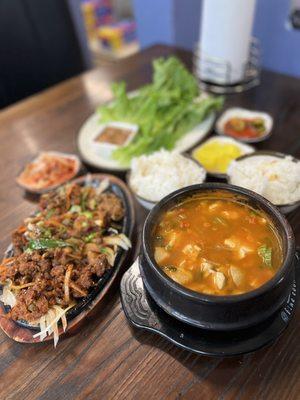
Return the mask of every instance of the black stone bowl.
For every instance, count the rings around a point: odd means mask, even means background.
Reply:
[[[184,188],[170,194],[160,201],[150,212],[145,223],[142,236],[142,255],[140,259],[140,271],[145,287],[152,298],[165,312],[182,321],[191,325],[212,330],[233,330],[247,328],[258,324],[268,319],[280,309],[290,292],[295,273],[295,242],[292,230],[288,222],[278,209],[261,196],[251,191],[238,187],[226,184],[214,183],[205,183]],[[154,228],[162,213],[183,200],[196,194],[211,195],[220,191],[228,198],[233,198],[241,203],[246,204],[265,213],[273,223],[278,232],[279,237],[282,243],[283,257],[283,263],[273,278],[260,287],[252,291],[238,295],[219,296],[200,293],[186,288],[172,280],[156,263],[153,255],[152,234]]]

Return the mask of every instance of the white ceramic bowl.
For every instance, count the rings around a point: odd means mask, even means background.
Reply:
[[[239,146],[242,152],[242,155],[253,153],[255,151],[254,147],[251,146],[243,143],[235,139],[228,136],[212,136],[212,137],[203,142],[193,150],[192,155],[193,159],[196,161],[194,154],[198,149],[202,147],[206,144],[211,142],[216,141],[227,143],[231,143],[236,145]],[[226,179],[227,176],[226,173],[217,172],[209,171],[206,169],[207,173],[211,176],[216,177],[222,179]]]
[[[92,151],[97,155],[106,159],[111,159],[112,155],[112,152],[121,146],[114,144],[106,142],[98,142],[96,139],[101,136],[104,131],[107,127],[117,128],[130,130],[131,132],[127,139],[122,146],[124,146],[125,146],[131,142],[135,136],[138,130],[138,125],[122,122],[111,122],[106,124],[101,125],[99,130],[93,137],[90,144]]]
[[[150,210],[162,199],[155,201],[149,200],[137,194],[135,190],[132,187],[130,183],[131,171],[128,171],[127,176],[126,174],[127,182],[127,183],[129,187],[134,194],[138,203],[144,207],[145,209]],[[180,154],[190,160],[191,160],[195,163],[201,168],[205,171],[206,171],[204,167],[196,160],[193,158],[188,154]],[[201,183],[205,182],[206,178],[206,173],[203,180],[203,182],[198,182]],[[168,195],[170,194],[169,192]]]
[[[244,155],[235,160],[237,162],[241,161],[248,158],[262,156],[270,156],[274,157],[281,158],[281,159],[287,157],[287,155],[279,152],[271,151],[257,151],[255,152],[250,154]],[[291,203],[281,204],[274,204],[282,213],[286,215],[289,214],[294,211],[299,207],[300,207],[300,200]],[[227,181],[229,184],[233,184],[231,178],[228,174],[227,176]],[[293,161],[299,163],[300,161],[300,160],[297,159],[293,157]]]
[[[218,118],[215,129],[218,134],[228,136],[246,143],[254,143],[263,141],[270,137],[272,131],[273,123],[273,118],[269,114],[264,112],[254,111],[242,108],[229,108]],[[262,136],[255,138],[234,138],[233,136],[225,134],[224,127],[228,120],[235,117],[251,119],[256,118],[260,118],[264,120],[266,129],[264,134]]]

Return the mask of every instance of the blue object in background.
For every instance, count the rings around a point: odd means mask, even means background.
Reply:
[[[134,12],[135,18],[137,22],[137,29],[138,37],[141,48],[144,48],[159,43],[174,45],[188,49],[192,48],[194,43],[198,40],[199,32],[199,25],[201,9],[201,0],[133,0]]]
[[[174,44],[173,29],[173,0],[134,0],[133,3],[135,18],[137,22],[137,32],[138,38],[141,48],[144,48],[158,43],[162,43],[171,45]]]
[[[201,8],[202,0],[133,0],[135,17],[137,24],[138,39],[142,48],[159,43],[174,45],[191,50],[199,37]],[[287,22],[290,10],[290,0],[257,0],[255,21],[253,34],[261,41],[262,55],[262,62],[264,67],[274,71],[288,74],[300,77],[300,30],[287,29]]]
[[[287,27],[287,23],[290,10],[290,0],[257,0],[256,11],[254,26],[254,34],[261,42],[263,66],[268,69],[300,77],[300,31],[291,29]]]
[[[199,39],[199,34],[202,0],[173,0],[174,31],[173,35],[174,39],[174,44],[180,47],[185,48],[192,50],[195,44]]]

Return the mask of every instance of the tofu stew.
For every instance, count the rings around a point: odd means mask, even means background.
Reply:
[[[233,197],[224,198],[224,194],[215,192],[207,197],[200,195],[195,195],[174,206],[162,214],[153,231],[153,241],[154,258],[157,263],[170,278],[187,288],[202,293],[216,295],[235,295],[251,291],[259,287],[272,278],[282,264],[283,256],[281,241],[273,224],[263,212],[255,209]]]

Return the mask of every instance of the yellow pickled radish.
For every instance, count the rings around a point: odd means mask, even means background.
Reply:
[[[226,173],[230,163],[235,159],[242,155],[243,153],[241,149],[237,144],[228,142],[221,141],[217,139],[206,143],[194,150],[193,154],[193,158],[200,162],[203,166],[208,172],[221,173]]]

